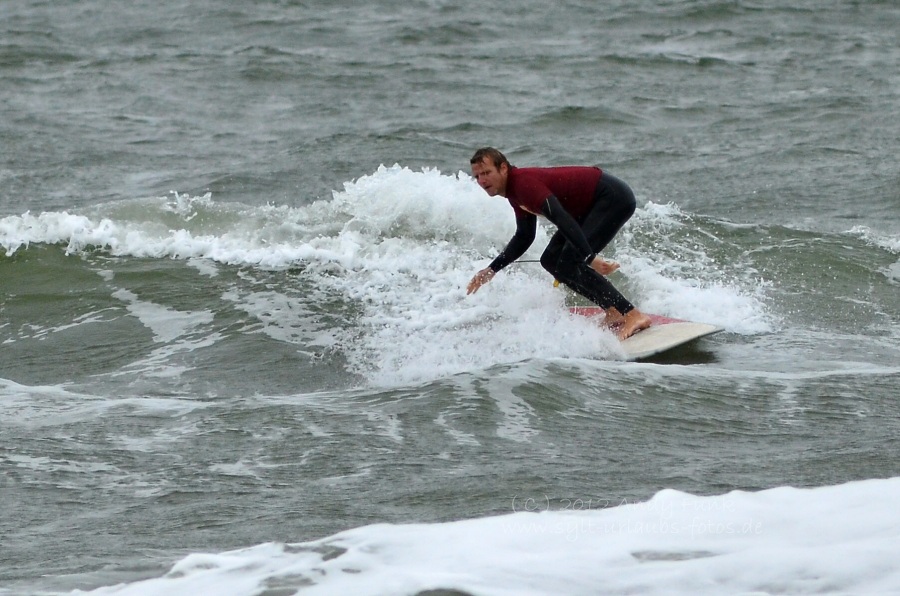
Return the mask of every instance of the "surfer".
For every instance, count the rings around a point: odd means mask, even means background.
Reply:
[[[490,265],[476,274],[467,286],[467,294],[472,294],[493,278],[496,273],[523,255],[535,240],[537,216],[541,215],[558,227],[540,258],[541,265],[558,280],[605,310],[607,325],[616,329],[620,340],[650,326],[651,319],[632,305],[605,277],[619,268],[618,264],[600,258],[597,253],[605,247],[634,212],[636,206],[635,197],[627,184],[596,167],[577,166],[519,168],[511,165],[503,153],[491,146],[476,151],[470,161],[472,173],[478,183],[489,195],[507,198],[516,215],[516,230],[511,240]]]

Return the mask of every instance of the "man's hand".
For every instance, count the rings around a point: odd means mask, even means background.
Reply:
[[[467,295],[473,294],[483,285],[488,282],[495,276],[495,272],[489,267],[478,272],[469,283],[467,287]]]
[[[604,260],[598,256],[590,264],[593,269],[602,275],[608,275],[620,268],[619,264],[614,262]]]

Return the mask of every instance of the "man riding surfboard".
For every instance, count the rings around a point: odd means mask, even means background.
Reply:
[[[634,194],[627,184],[596,167],[577,166],[519,168],[511,165],[503,153],[491,146],[477,150],[470,160],[473,175],[480,186],[491,196],[501,196],[508,200],[516,216],[516,232],[504,249],[487,267],[476,274],[467,286],[467,293],[472,294],[493,278],[496,273],[522,256],[535,239],[537,217],[541,215],[558,227],[540,258],[541,265],[559,281],[605,310],[607,324],[616,328],[620,340],[650,326],[651,319],[632,305],[605,277],[619,266],[596,255],[605,247],[634,212],[636,205]]]

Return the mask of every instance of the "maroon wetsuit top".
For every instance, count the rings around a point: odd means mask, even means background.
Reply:
[[[579,222],[592,207],[596,188],[602,174],[601,168],[586,166],[540,167],[521,168],[510,166],[508,175],[506,189],[506,197],[514,209],[517,218],[524,216],[526,212],[537,215],[542,214],[542,204],[550,195],[554,195],[569,214]]]

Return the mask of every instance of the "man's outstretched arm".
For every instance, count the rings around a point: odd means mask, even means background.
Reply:
[[[537,217],[531,214],[516,218],[517,225],[516,232],[506,246],[488,267],[478,272],[467,285],[467,295],[475,292],[484,284],[491,280],[495,274],[522,256],[532,244],[536,235],[536,225]]]

